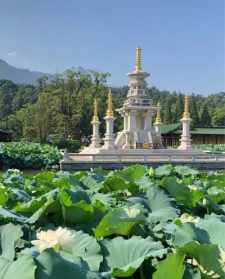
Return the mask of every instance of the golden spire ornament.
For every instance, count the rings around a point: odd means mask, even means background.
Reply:
[[[107,113],[107,117],[113,117],[114,116],[113,112],[113,108],[112,95],[111,89],[109,89],[108,96],[108,106]]]
[[[94,122],[98,122],[99,121],[98,114],[98,105],[96,97],[94,100],[94,106],[93,104],[94,110],[93,117],[92,121]]]
[[[142,70],[141,63],[141,57],[142,49],[139,47],[137,47],[136,50],[136,58],[135,69],[138,73],[139,72]]]
[[[184,110],[183,117],[186,118],[190,118],[190,114],[189,110],[190,104],[190,96],[185,95],[187,96],[184,97]]]
[[[161,120],[160,108],[160,104],[158,101],[157,106],[157,113],[156,117],[155,124],[161,124],[162,123]]]

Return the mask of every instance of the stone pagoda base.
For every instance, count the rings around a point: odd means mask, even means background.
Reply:
[[[188,151],[175,149],[158,149],[152,150],[143,149],[123,150],[119,149],[115,150],[97,149],[91,149],[85,148],[82,152],[78,153],[67,153],[65,158],[61,161],[60,165],[62,170],[71,170],[88,169],[92,168],[101,167],[104,169],[114,169],[123,167],[128,165],[135,164],[143,164],[149,166],[156,166],[164,164],[187,165],[195,167],[202,169],[210,169],[214,170],[225,169],[225,155],[210,155],[202,151],[197,150],[193,149]]]
[[[109,150],[99,149],[95,151],[90,149],[91,152],[85,153],[84,150],[80,153],[71,153],[67,154],[66,158],[61,161],[60,165],[61,169],[69,171],[94,168],[100,167],[104,169],[115,169],[124,167],[129,165],[136,164],[142,164],[148,166],[156,167],[163,164],[186,165],[196,168],[200,169],[211,170],[218,170],[225,169],[225,155],[218,155],[216,156],[205,153],[198,150],[191,150],[187,151],[174,149],[142,150],[144,149],[126,150],[114,150],[113,152]]]

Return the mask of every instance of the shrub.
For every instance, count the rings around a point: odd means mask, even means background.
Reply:
[[[67,149],[68,152],[76,152],[80,149],[81,145],[79,141],[78,140],[62,139],[60,141],[55,144],[59,149]]]
[[[49,143],[56,146],[60,149],[67,149],[68,152],[76,152],[80,150],[81,144],[79,140],[70,139],[66,139],[58,135],[51,135],[48,140],[49,140]]]
[[[60,154],[57,148],[49,145],[42,145],[37,143],[19,142],[12,143],[0,143],[0,168],[8,168],[31,169],[37,169],[48,168],[59,163]]]

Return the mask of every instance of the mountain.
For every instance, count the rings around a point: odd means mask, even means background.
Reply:
[[[42,77],[42,76],[46,75],[50,76],[51,75],[40,72],[36,71],[31,71],[27,69],[23,69],[17,68],[11,65],[10,65],[5,61],[1,59],[0,60],[0,80],[3,79],[11,80],[12,81],[16,83],[25,83],[32,84],[36,82],[38,78]]]

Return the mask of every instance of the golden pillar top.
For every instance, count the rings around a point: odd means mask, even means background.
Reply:
[[[94,122],[98,122],[99,121],[98,114],[98,105],[97,100],[95,97],[93,106],[94,110],[93,117],[92,121]]]
[[[112,94],[111,89],[109,89],[108,96],[108,106],[107,113],[107,117],[113,117],[114,115],[113,111],[113,107]]]
[[[190,106],[190,96],[187,96],[187,94],[184,98],[184,110],[183,117],[185,118],[189,118],[190,116],[189,108]]]
[[[160,104],[158,101],[157,106],[157,113],[156,117],[155,124],[161,124],[162,123],[161,119],[160,108]]]
[[[135,70],[138,72],[142,70],[141,64],[142,60],[141,53],[142,55],[142,49],[139,47],[137,47],[136,50],[136,57]]]

